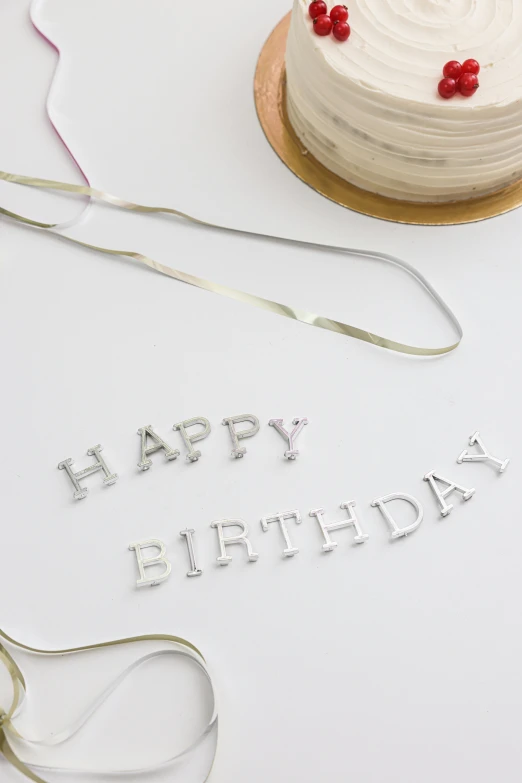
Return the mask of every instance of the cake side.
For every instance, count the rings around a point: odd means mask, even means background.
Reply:
[[[522,5],[515,0],[492,3],[488,0],[443,0],[436,3],[423,0],[406,9],[403,0],[349,0],[351,37],[344,43],[314,34],[306,0],[295,0],[286,53],[288,118],[304,146],[327,168],[360,188],[398,199],[431,202],[460,200],[494,191],[522,178]],[[469,100],[459,95],[447,102],[436,93],[442,67],[447,60],[473,57],[481,62],[480,88]]]

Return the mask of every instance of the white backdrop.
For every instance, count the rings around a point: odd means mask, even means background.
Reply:
[[[257,54],[271,29],[288,9],[282,0],[247,9],[234,0],[228,10],[203,0],[204,19],[165,0],[40,0],[32,10],[39,25],[63,52],[49,105],[52,118],[93,185],[132,199],[172,206],[233,226],[287,236],[392,252],[415,264],[446,298],[462,322],[465,334],[460,350],[439,360],[414,360],[292,322],[175,283],[118,259],[110,260],[4,221],[1,230],[2,479],[1,626],[25,642],[48,648],[156,631],[187,636],[204,651],[216,681],[222,723],[213,782],[358,778],[359,783],[520,780],[520,550],[522,531],[517,516],[520,373],[520,211],[476,225],[451,228],[399,227],[351,213],[321,198],[288,172],[266,143],[255,116],[251,86]],[[94,205],[69,232],[90,242],[144,251],[164,263],[410,342],[435,346],[453,337],[439,312],[413,281],[383,265],[194,228],[172,220],[132,216]],[[3,116],[0,132],[0,165],[3,170],[82,182],[81,177],[49,124],[44,103],[58,57],[28,22],[28,2],[8,0],[0,16]],[[104,735],[99,758],[111,758],[110,734],[120,755],[165,757],[173,729],[180,748],[201,717],[196,678],[183,668],[159,666],[140,673],[67,754],[68,765]],[[120,659],[51,663],[22,656],[20,662],[32,686],[28,717],[41,729],[55,730],[76,713]],[[150,423],[174,445],[173,423],[194,416],[207,416],[214,428],[196,465],[154,457],[154,470],[140,474],[138,427]],[[83,467],[86,448],[100,441],[120,480],[106,490],[92,477],[89,498],[77,503],[57,462],[71,455]],[[372,499],[395,490],[411,493],[425,503],[426,519],[414,535],[393,544]],[[137,591],[131,541],[154,536],[166,541],[174,568],[170,580],[153,590]],[[353,547],[351,530],[338,531],[338,551],[323,555],[319,530],[307,511],[323,505],[330,519],[342,517],[338,504],[353,497],[370,541]],[[84,207],[80,202],[3,186],[0,203],[41,219],[72,220]],[[260,561],[250,565],[237,547],[230,567],[219,569],[214,519],[240,516],[248,522]],[[433,467],[477,489],[476,496],[442,521],[422,475]],[[233,461],[222,417],[253,412],[263,423],[244,460]],[[284,562],[276,528],[263,535],[259,521],[264,514],[298,507],[304,524],[289,527],[301,554]],[[477,427],[495,454],[514,457],[504,477],[486,465],[456,465],[456,458]],[[284,442],[266,425],[270,417],[308,416],[296,463],[283,461]],[[181,528],[193,526],[204,576],[190,581]],[[2,765],[2,781],[19,779]],[[150,725],[140,743],[142,717]],[[8,699],[0,678],[0,705]]]

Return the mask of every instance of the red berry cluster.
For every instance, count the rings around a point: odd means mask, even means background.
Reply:
[[[320,36],[327,36],[332,32],[335,38],[340,41],[346,41],[350,35],[351,31],[350,25],[347,23],[348,15],[348,10],[346,6],[342,5],[338,5],[334,6],[329,15],[326,3],[321,0],[314,0],[309,6],[309,14],[313,21],[313,28],[315,33]]]
[[[454,96],[458,90],[464,97],[470,97],[479,87],[478,73],[480,72],[480,65],[475,59],[468,59],[462,64],[455,60],[447,62],[443,69],[443,74],[444,78],[438,83],[438,91],[441,97],[448,99]]]

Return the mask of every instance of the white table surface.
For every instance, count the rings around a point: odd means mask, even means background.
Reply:
[[[180,208],[212,221],[277,235],[386,251],[413,263],[444,296],[463,324],[465,338],[457,352],[440,359],[417,361],[183,286],[118,259],[108,259],[6,221],[0,223],[2,398],[2,545],[0,549],[1,627],[26,643],[52,648],[156,631],[187,636],[204,651],[215,679],[222,725],[212,783],[325,780],[387,783],[520,781],[521,634],[520,619],[522,525],[519,520],[520,360],[521,315],[520,211],[475,225],[448,228],[400,227],[339,208],[303,185],[278,161],[257,124],[252,95],[253,70],[262,42],[287,9],[286,0],[270,0],[255,10],[233,0],[227,10],[206,0],[204,23],[166,0],[39,0],[32,12],[62,51],[49,112],[92,184],[128,198]],[[140,250],[169,265],[414,343],[436,345],[453,337],[441,314],[414,281],[378,262],[371,262],[195,228],[173,220],[127,215],[95,204],[67,230],[73,236],[102,245]],[[29,23],[29,0],[5,0],[0,10],[1,169],[82,183],[81,175],[50,125],[44,106],[58,56]],[[201,716],[197,680],[183,669],[160,666],[139,674],[65,754],[67,764],[92,758],[89,748],[104,734],[99,758],[111,755],[109,734],[123,757],[166,755],[172,726],[181,745]],[[31,684],[27,715],[40,730],[58,730],[105,680],[108,659],[45,662],[23,655],[19,661]],[[214,428],[196,465],[154,457],[154,470],[139,474],[137,427],[151,423],[174,444],[173,422],[196,416],[208,417]],[[92,477],[89,498],[77,503],[57,462],[71,455],[83,467],[87,447],[99,442],[121,479],[104,491]],[[425,506],[425,519],[415,534],[393,544],[372,499],[397,490],[415,495]],[[84,207],[80,201],[2,185],[1,204],[34,217],[62,222],[76,219]],[[169,581],[153,590],[136,591],[131,541],[152,537],[165,540],[174,569]],[[319,530],[307,511],[323,505],[329,519],[340,518],[339,503],[353,498],[370,541],[354,548],[350,529],[337,532],[338,551],[323,555]],[[250,565],[237,547],[229,568],[219,568],[213,519],[240,516],[248,522],[260,561]],[[441,520],[423,474],[432,468],[477,489],[475,497]],[[222,417],[245,412],[257,414],[263,424],[244,460],[232,461]],[[260,517],[293,507],[302,511],[303,524],[290,530],[301,553],[284,562],[277,530],[262,534]],[[489,465],[456,465],[456,458],[476,428],[496,455],[513,459],[501,478]],[[283,461],[284,443],[267,424],[269,418],[309,417],[296,463]],[[190,581],[180,529],[193,526],[204,576]],[[143,740],[129,712],[146,718]],[[21,779],[0,762],[2,782]],[[7,681],[0,675],[0,705],[8,699]]]

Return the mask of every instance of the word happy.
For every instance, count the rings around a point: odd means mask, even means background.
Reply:
[[[390,539],[395,540],[413,533],[423,521],[424,511],[422,504],[413,495],[397,492],[377,498],[370,504],[379,509],[390,531]],[[129,549],[135,553],[139,577],[137,581],[137,587],[158,585],[169,577],[172,567],[168,558],[165,544],[157,539],[148,539],[129,544]],[[241,519],[221,519],[211,523],[210,527],[216,530],[219,549],[218,563],[226,567],[232,560],[228,548],[235,545],[243,547],[248,561],[256,562],[259,556],[250,541],[247,523]],[[322,551],[329,552],[337,549],[338,543],[331,538],[331,533],[349,527],[354,529],[353,543],[364,544],[370,537],[362,528],[356,514],[354,501],[342,502],[340,508],[346,512],[346,517],[338,521],[326,522],[324,508],[311,509],[308,515],[316,520],[323,538]],[[445,500],[456,491],[465,502],[475,495],[475,488],[468,488],[432,470],[424,475],[424,480],[429,484],[439,508],[441,516],[445,517],[451,513],[453,505]],[[293,509],[261,518],[261,530],[266,533],[273,527],[277,527],[284,544],[282,554],[284,558],[293,557],[299,553],[299,549],[292,542],[289,531],[289,523],[300,525],[302,521],[300,510]],[[490,462],[503,474],[510,459],[499,459],[489,452],[477,431],[469,438],[469,445],[478,447],[479,451],[473,454],[464,449],[457,459],[458,464],[469,462]],[[186,542],[190,569],[187,573],[188,577],[200,576],[203,572],[198,563],[194,541],[195,530],[187,528],[179,532]],[[403,527],[398,524],[387,505],[392,501],[401,501],[413,506],[417,516],[413,522]],[[144,552],[153,549],[158,550],[155,554],[145,557]],[[154,566],[154,575],[149,576],[147,570]],[[229,532],[230,527],[240,532]],[[162,571],[157,575],[158,567]]]
[[[74,488],[73,497],[77,500],[87,497],[88,489],[80,484],[80,480],[99,472],[103,474],[103,486],[113,485],[118,479],[118,474],[111,471],[101,454],[103,447],[99,444],[87,449],[87,455],[94,458],[94,462],[87,467],[77,471],[73,470],[74,461],[70,457],[58,463],[58,469],[65,471]],[[140,460],[137,467],[142,471],[148,471],[153,465],[151,455],[162,450],[167,461],[172,461],[180,456],[180,451],[171,446],[148,425],[140,428],[137,433],[140,438]],[[245,447],[240,447],[240,441],[254,436],[260,429],[259,419],[251,413],[223,418],[222,425],[227,425],[233,448],[230,456],[236,459],[244,457],[247,451]],[[211,431],[211,423],[205,417],[196,417],[173,425],[173,430],[179,432],[186,451],[186,461],[197,462],[201,456],[201,451],[194,449],[193,444],[208,437]],[[288,447],[284,452],[284,458],[294,461],[299,454],[295,443],[304,426],[308,424],[308,418],[298,417],[292,421],[293,428],[289,431],[285,427],[282,419],[270,419],[268,424],[274,428],[287,443]],[[251,424],[247,429],[237,430],[235,425],[244,423]],[[196,426],[203,428],[190,434],[188,430]]]

